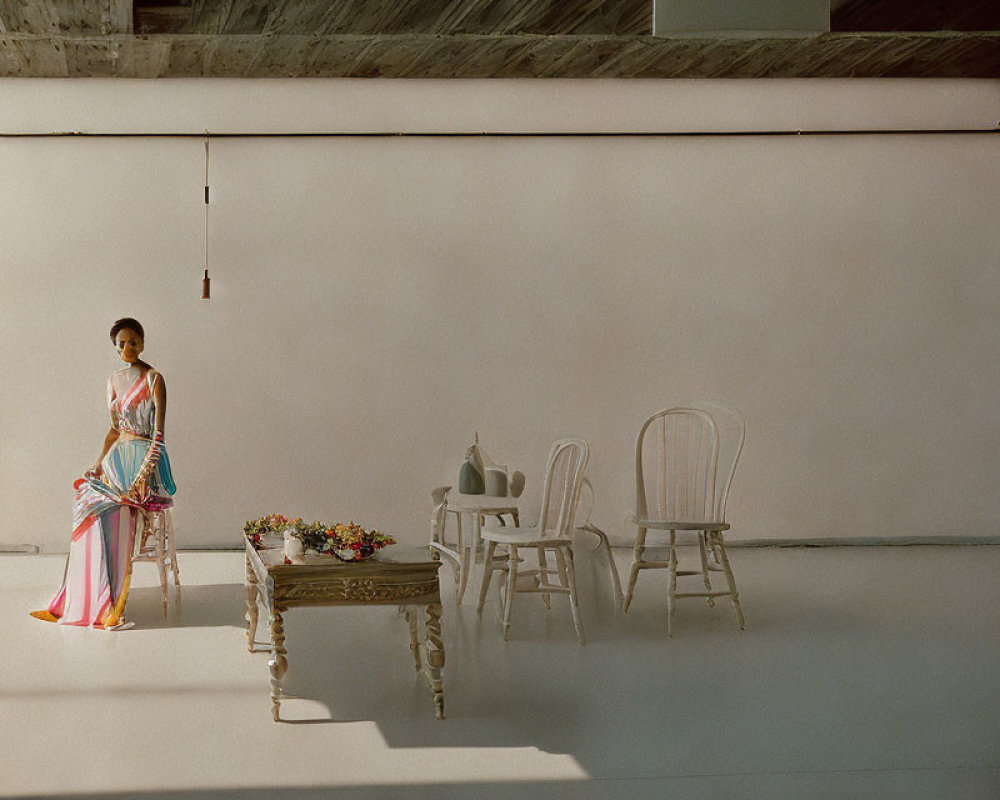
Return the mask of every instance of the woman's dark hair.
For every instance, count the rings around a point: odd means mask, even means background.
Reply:
[[[116,321],[111,328],[110,333],[111,342],[115,344],[117,335],[120,331],[125,329],[132,330],[144,339],[144,331],[142,326],[136,319],[127,317]]]

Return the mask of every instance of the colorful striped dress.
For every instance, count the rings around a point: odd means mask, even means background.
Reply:
[[[45,611],[30,612],[37,618],[68,625],[113,628],[123,623],[130,573],[130,559],[135,543],[140,504],[127,496],[153,442],[156,409],[153,388],[159,376],[154,370],[130,366],[113,374],[108,381],[108,401],[112,424],[120,433],[102,462],[103,477],[86,476],[74,482],[73,530],[62,585]],[[166,450],[164,446],[147,480],[149,493],[142,503],[153,507],[170,505],[169,497],[176,491]]]

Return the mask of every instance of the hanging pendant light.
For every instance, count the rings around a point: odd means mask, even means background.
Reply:
[[[205,181],[204,192],[205,214],[205,263],[204,276],[202,284],[202,299],[210,299],[209,256],[209,212],[210,206],[209,183],[209,161],[210,137],[207,128],[205,131]]]

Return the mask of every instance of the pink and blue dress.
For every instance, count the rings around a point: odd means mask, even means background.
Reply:
[[[102,462],[103,477],[88,475],[74,482],[73,530],[62,585],[45,610],[30,612],[37,618],[62,624],[110,629],[123,625],[131,569],[130,565],[141,511],[172,506],[170,498],[176,491],[166,450],[161,442],[154,445],[156,405],[153,389],[156,381],[162,379],[155,370],[130,366],[113,374],[108,381],[108,401],[112,424],[120,433]],[[141,499],[130,498],[128,494],[149,455],[156,460],[145,482],[149,492]]]

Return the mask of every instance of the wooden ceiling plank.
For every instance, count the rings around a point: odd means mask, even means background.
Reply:
[[[131,34],[133,31],[133,4],[132,0],[105,0],[109,5],[108,13],[110,20],[111,33],[126,34]]]
[[[476,29],[474,24],[471,30],[465,27],[468,19],[478,20],[484,13],[484,4],[494,8],[500,5],[489,0],[469,0],[463,3],[449,3],[430,24],[428,32],[440,34],[465,33],[471,32]]]
[[[356,63],[363,51],[369,45],[370,37],[349,36],[333,37],[321,36],[315,38],[314,52],[308,68],[310,77],[320,77],[333,75],[346,77],[352,65]]]
[[[358,50],[355,59],[350,65],[345,73],[344,77],[373,77],[366,64],[370,64],[370,56],[377,48],[379,37],[377,36],[367,37],[367,43]]]
[[[441,48],[437,37],[429,37],[423,46],[417,46],[401,57],[400,62],[393,73],[399,77],[404,78],[424,74],[427,69],[427,63],[440,54]]]
[[[277,37],[268,40],[252,63],[247,77],[300,77],[304,76],[311,61],[312,40],[308,37]]]
[[[262,33],[268,14],[269,0],[225,0],[220,31],[224,35],[252,35]]]
[[[226,37],[216,37],[216,46],[210,55],[210,60],[204,57],[202,68],[206,70],[210,69],[213,76],[222,77],[249,77],[253,67],[260,55],[262,46],[262,38],[258,36],[228,36]]]
[[[266,19],[260,32],[277,35],[286,34],[309,34],[315,26],[315,19],[321,18],[328,5],[300,0],[280,0],[269,4]]]
[[[17,42],[17,47],[22,70],[21,76],[31,77],[37,72],[41,72],[52,77],[63,77],[71,75],[66,56],[66,46],[62,43],[54,48],[48,47],[44,38],[34,37],[30,39],[23,39]]]
[[[651,36],[653,32],[653,4],[642,0],[638,2],[633,2],[621,19],[619,34],[627,36]]]
[[[439,36],[416,34],[381,36],[239,35],[215,37],[202,35],[155,36],[50,34],[7,34],[0,37],[4,73],[37,76],[131,75],[177,77],[252,75],[256,76],[533,77],[761,77],[939,76],[1000,77],[1000,33],[826,34],[805,39],[667,39],[654,37],[506,35]]]
[[[340,29],[347,16],[350,5],[348,1],[341,3],[330,3],[322,18],[317,25],[313,32],[318,35],[329,35]]]
[[[0,78],[11,77],[23,77],[26,73],[26,68],[22,56],[22,50],[17,40],[7,40],[5,36],[0,35]]]
[[[865,64],[868,68],[865,72],[873,72],[878,71],[877,77],[889,77],[900,64],[909,64],[911,69],[918,67],[914,57],[934,46],[928,40],[915,37],[895,41],[890,52],[883,51],[881,63]]]
[[[977,59],[970,58],[982,47],[982,42],[978,42],[974,39],[971,38],[958,42],[946,52],[940,55],[934,64],[935,70],[946,77],[954,77],[962,75],[976,63]],[[991,50],[995,64],[998,62],[996,50]]]
[[[765,77],[780,78],[791,77],[799,68],[811,77],[825,76],[817,65],[818,61],[829,60],[831,51],[843,46],[835,41],[828,40],[825,35],[803,39],[771,39],[766,49],[767,55],[761,58]]]
[[[585,0],[575,6],[568,4],[561,4],[552,9],[551,18],[553,28],[570,35],[591,34],[595,20],[601,20],[601,12],[606,12],[608,4],[606,0]],[[611,32],[618,34],[617,30]]]
[[[518,33],[540,33],[536,26],[531,25],[531,19],[536,19],[544,13],[545,0],[534,0],[534,2],[527,2],[520,4],[515,8],[515,12],[511,13],[494,28],[494,32],[507,34]]]
[[[59,15],[55,6],[48,3],[33,3],[23,0],[11,10],[7,26],[10,32],[27,32],[41,34],[57,34],[62,33],[59,22]],[[5,8],[9,5],[4,3]]]
[[[621,76],[622,70],[626,69],[632,72],[641,72],[654,59],[648,59],[647,63],[643,63],[641,56],[643,52],[648,50],[642,40],[635,40],[622,47],[613,48],[597,57],[597,61],[591,72],[591,77],[598,78],[613,76]]]
[[[127,57],[123,56],[123,60],[130,73],[128,77],[143,78],[159,78],[167,75],[171,48],[174,37],[159,37],[152,41],[144,41],[135,37],[123,37],[122,48],[123,54],[127,52]]]
[[[192,0],[185,22],[179,24],[176,33],[181,34],[191,34],[214,33],[219,30],[219,5],[218,0]]]

